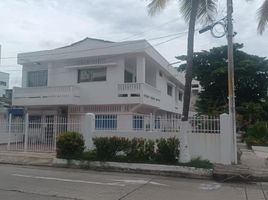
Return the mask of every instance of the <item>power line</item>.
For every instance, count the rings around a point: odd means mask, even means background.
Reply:
[[[168,21],[164,23],[157,26],[151,28],[145,31],[134,34],[131,36],[125,38],[119,41],[120,42],[127,42],[125,41],[129,39],[137,36],[151,31],[155,29],[166,25],[176,21],[180,19],[181,18],[175,18],[173,19]],[[18,58],[14,56],[12,57],[3,57],[3,59],[13,59]],[[147,39],[150,40],[154,40],[158,38],[153,38],[151,39]],[[163,39],[165,37],[167,36],[163,36]],[[159,37],[160,40],[162,37]],[[0,59],[2,59],[1,57]]]
[[[139,48],[135,49],[135,51],[138,50],[146,49],[155,47],[169,42],[179,38],[183,36],[184,35],[181,35],[174,37],[170,39],[166,40],[162,42],[157,43],[153,45],[149,44],[147,47],[143,48]],[[108,57],[109,59],[114,58],[119,56],[117,55],[115,56]],[[4,70],[7,71],[22,71],[20,70]],[[67,73],[65,72],[60,72],[63,73]]]
[[[121,46],[126,46],[130,45],[130,44],[126,42],[126,43],[117,44],[101,47],[86,49],[81,50],[69,51],[59,53],[50,53],[38,55],[33,55],[27,56],[28,58],[39,57],[47,56],[52,55],[63,55],[71,53],[83,52],[87,51],[91,51],[110,48]],[[148,41],[153,40],[162,39],[168,37],[170,37],[175,35],[179,35],[187,33],[187,31],[183,31],[178,33],[165,36],[158,37],[154,38],[148,39]],[[14,57],[2,57],[1,60],[13,59],[17,59],[17,55],[16,57],[12,56]],[[57,50],[58,49],[54,49],[51,51],[55,50]],[[50,51],[52,50],[48,50]]]
[[[180,19],[181,18],[176,18],[174,19],[173,19],[164,23],[154,27],[142,32],[137,33],[133,35],[122,39],[123,41],[126,40],[130,39],[139,35],[144,35],[142,34],[147,33],[151,31],[157,29],[155,28],[159,28],[171,23],[176,21]]]

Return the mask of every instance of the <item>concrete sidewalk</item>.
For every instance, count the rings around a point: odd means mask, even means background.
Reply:
[[[240,160],[238,165],[231,165],[227,166],[223,165],[216,165],[214,166],[213,175],[216,180],[225,181],[263,181],[268,182],[268,160],[257,156],[253,151],[247,148],[246,144],[242,143],[238,143],[238,147],[241,153],[241,155]]]
[[[5,152],[6,151],[0,151],[0,163],[9,164],[29,165],[51,166],[52,166],[53,160],[56,156],[55,153],[44,153],[26,152],[13,152],[9,151]]]

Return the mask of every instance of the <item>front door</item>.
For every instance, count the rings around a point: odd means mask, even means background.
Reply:
[[[51,145],[53,144],[54,132],[54,115],[46,115],[45,118],[45,125],[46,123],[45,130],[45,140],[47,144],[51,144]]]

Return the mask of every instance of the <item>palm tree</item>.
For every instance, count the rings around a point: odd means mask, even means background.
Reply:
[[[258,22],[258,32],[262,35],[265,30],[265,29],[268,24],[268,0],[265,0],[261,6],[258,10],[257,12]]]
[[[180,11],[185,21],[189,23],[188,30],[187,58],[187,64],[185,78],[185,86],[183,104],[183,116],[182,121],[188,121],[189,110],[191,93],[192,77],[193,56],[194,50],[194,38],[196,21],[199,20],[202,22],[212,21],[216,12],[217,4],[217,0],[179,0]],[[170,1],[171,0],[149,0],[152,1],[148,5],[148,10],[150,15],[153,15],[162,10],[163,10]]]
[[[190,160],[187,135],[188,126],[189,126],[188,120],[190,101],[191,94],[192,76],[193,57],[194,49],[194,39],[196,20],[200,20],[203,22],[207,22],[212,20],[216,11],[216,0],[178,0],[180,7],[180,11],[185,20],[185,21],[189,23],[188,30],[187,58],[187,64],[185,78],[185,86],[183,104],[183,115],[182,119],[183,123],[181,125],[181,130],[183,137],[181,141],[180,150],[181,154],[180,155],[180,162],[189,162]],[[149,14],[153,15],[160,11],[166,7],[170,0],[149,0],[151,1],[148,6]]]

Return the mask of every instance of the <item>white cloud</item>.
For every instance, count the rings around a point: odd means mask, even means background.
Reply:
[[[159,36],[167,35],[187,30],[187,26],[179,14],[179,8],[176,0],[170,2],[172,3],[161,13],[153,17],[148,16],[146,5],[149,1],[139,0],[52,0],[1,0],[0,3],[0,43],[2,46],[2,57],[16,57],[18,52],[24,52],[55,48],[80,40],[86,37],[93,37],[117,41],[121,41],[125,38],[133,39],[152,38]],[[253,1],[247,4],[245,0],[234,1],[234,17],[235,29],[238,33],[234,41],[245,44],[244,50],[250,53],[262,56],[268,56],[268,30],[261,36],[257,35],[256,29],[257,25],[256,16],[256,11],[262,1]],[[174,62],[176,55],[186,54],[187,37],[185,33],[179,38],[162,45],[155,48],[171,62]],[[200,35],[196,33],[195,46],[196,51],[226,44],[225,38],[219,39],[215,39],[208,33]],[[21,73],[20,68],[16,63],[16,59],[12,58],[8,59],[3,59],[0,70],[11,73],[11,86],[20,85]],[[225,15],[225,0],[219,0],[219,19]],[[153,45],[167,39],[163,39],[159,41],[152,41]],[[145,31],[145,33],[131,37],[133,35]],[[158,26],[166,22],[170,22],[161,27]],[[176,17],[181,19],[175,21]]]

